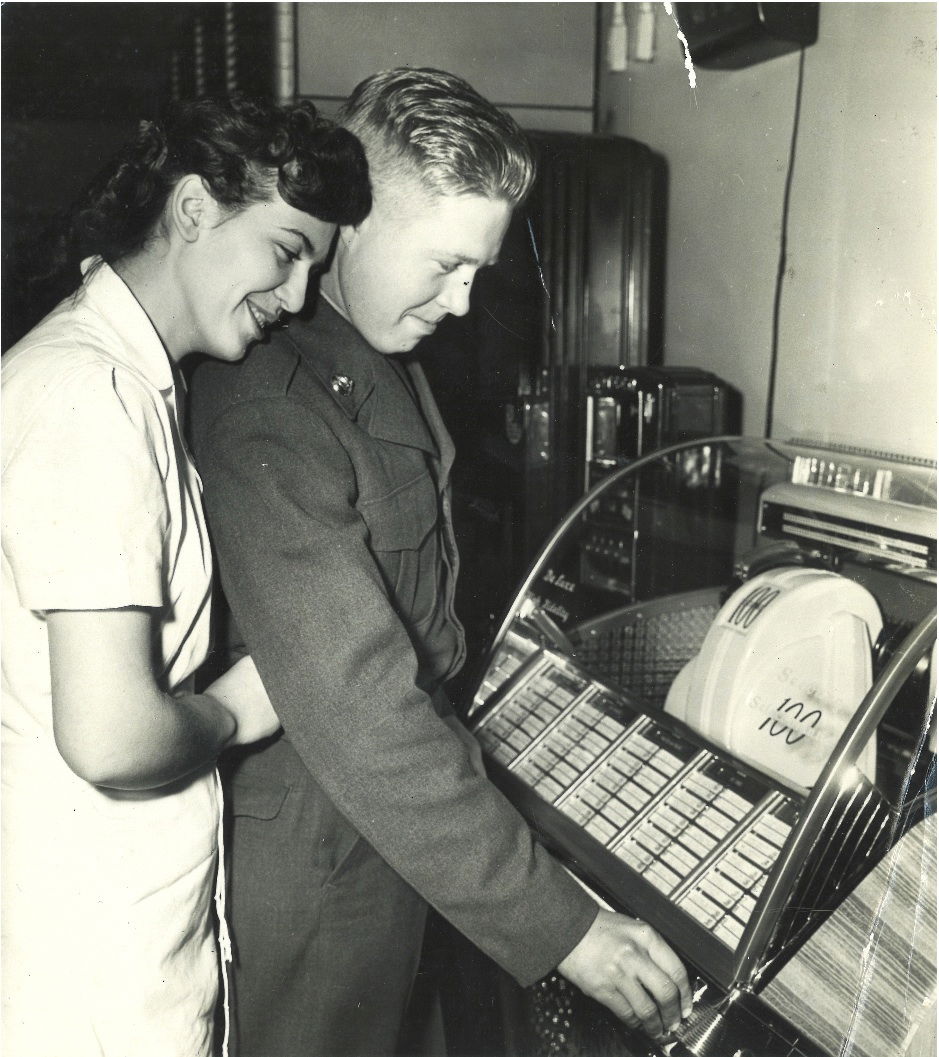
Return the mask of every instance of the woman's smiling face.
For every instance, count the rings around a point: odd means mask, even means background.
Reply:
[[[192,246],[193,252],[186,255],[181,277],[183,294],[180,310],[188,332],[189,351],[199,351],[219,359],[233,361],[241,358],[250,344],[262,338],[265,329],[285,313],[296,313],[304,304],[310,272],[322,266],[328,256],[337,227],[289,205],[275,190],[269,199],[250,204],[236,212],[207,215]]]

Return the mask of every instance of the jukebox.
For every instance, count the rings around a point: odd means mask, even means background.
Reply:
[[[900,1057],[935,1013],[935,838],[936,466],[862,451],[739,438],[691,441],[651,454],[601,480],[565,518],[531,569],[494,642],[469,717],[494,780],[528,819],[534,831],[601,903],[649,921],[682,957],[695,984],[695,1011],[674,1036],[653,1041],[628,1030],[556,976],[528,990],[512,1012],[517,1052],[562,1057],[838,1057]]]

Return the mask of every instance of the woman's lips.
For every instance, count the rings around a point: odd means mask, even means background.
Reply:
[[[259,332],[263,333],[264,329],[269,327],[276,323],[278,318],[279,313],[271,314],[267,312],[251,301],[247,301],[246,304],[253,321]]]

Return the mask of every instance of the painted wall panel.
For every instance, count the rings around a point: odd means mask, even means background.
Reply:
[[[800,435],[933,457],[935,453],[936,199],[936,5],[932,3],[823,3],[818,43],[806,50],[802,107],[791,194],[788,257],[781,297],[779,359],[772,436]],[[737,71],[696,70],[697,86],[691,89],[674,26],[661,5],[656,5],[656,56],[652,63],[631,62],[625,73],[602,73],[599,84],[600,128],[645,142],[669,159],[670,199],[666,302],[666,362],[710,368],[744,392],[745,431],[763,434],[770,358],[773,301],[799,60],[795,53]]]
[[[592,131],[596,6],[589,3],[447,3],[299,3],[297,14],[298,93],[316,99],[343,99],[358,81],[376,71],[398,65],[438,66],[464,77],[493,102],[508,107],[527,127],[557,130]]]

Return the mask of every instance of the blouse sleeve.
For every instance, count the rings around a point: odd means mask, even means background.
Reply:
[[[49,386],[21,376],[4,395],[4,413],[14,420],[4,424],[3,539],[22,605],[35,610],[68,609],[102,610],[132,606],[157,607],[165,603],[163,583],[163,542],[167,527],[166,474],[168,452],[154,397],[129,373],[100,362],[72,369]]]

